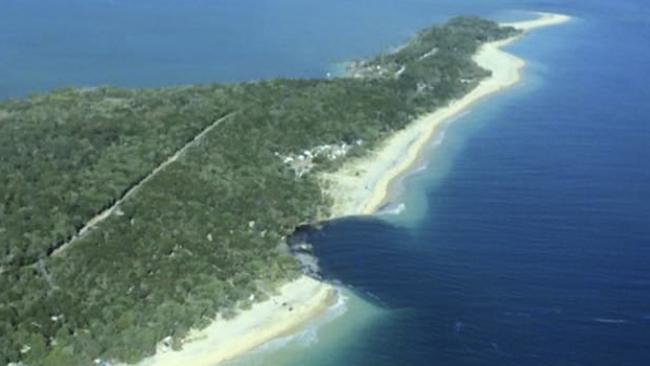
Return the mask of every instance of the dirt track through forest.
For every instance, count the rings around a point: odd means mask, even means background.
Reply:
[[[74,235],[66,242],[63,243],[50,253],[51,256],[57,256],[64,252],[69,246],[84,236],[100,223],[114,213],[117,208],[125,201],[135,194],[139,189],[159,173],[171,164],[175,162],[180,157],[190,148],[196,145],[200,140],[223,122],[232,117],[237,112],[231,112],[217,120],[209,126],[204,129],[171,156],[161,163],[148,174],[129,189],[112,205],[95,216],[91,219]]]

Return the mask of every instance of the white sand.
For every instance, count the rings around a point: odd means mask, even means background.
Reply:
[[[453,101],[446,107],[418,119],[386,140],[378,149],[361,158],[348,162],[338,172],[323,175],[327,194],[334,199],[331,215],[331,219],[354,215],[372,214],[384,203],[391,182],[405,172],[409,170],[418,159],[420,153],[443,123],[458,115],[478,100],[516,84],[520,79],[520,71],[526,65],[523,60],[500,49],[506,45],[518,39],[519,36],[508,39],[483,45],[474,59],[480,66],[492,72],[492,76],[484,80],[472,91],[460,99]],[[539,17],[534,20],[503,24],[521,29],[525,33],[536,28],[559,24],[570,20],[569,16],[539,12]]]
[[[538,17],[532,20],[515,22],[511,22],[501,23],[501,25],[506,26],[511,26],[522,30],[527,31],[537,28],[550,26],[557,25],[570,21],[572,17],[565,15],[561,14],[538,12]]]
[[[515,84],[520,79],[520,70],[526,64],[520,59],[499,49],[516,38],[484,45],[475,57],[476,62],[483,67],[492,71],[493,75],[466,96],[431,114],[424,116],[391,137],[376,151],[364,158],[349,162],[340,171],[323,177],[329,184],[328,193],[334,198],[333,217],[373,213],[383,203],[391,181],[408,169],[418,159],[418,155],[441,123],[453,117],[479,99]],[[294,332],[322,314],[337,301],[337,290],[331,286],[304,276],[281,287],[278,295],[266,301],[254,304],[252,308],[229,320],[218,319],[207,328],[188,337],[188,341],[180,352],[161,352],[141,362],[139,366],[211,366],[244,354],[275,338]],[[568,17],[551,14],[541,14],[540,18],[532,21],[507,24],[526,30],[566,22]]]
[[[254,304],[251,309],[243,312],[231,320],[218,319],[202,331],[194,332],[188,336],[188,341],[178,353],[173,351],[161,352],[139,363],[140,366],[212,366],[241,355],[275,338],[297,331],[308,323],[326,312],[328,308],[336,303],[338,296],[337,290],[332,286],[302,275],[299,279],[285,285],[279,289],[279,294],[266,301]]]

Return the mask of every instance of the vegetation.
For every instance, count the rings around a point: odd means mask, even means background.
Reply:
[[[67,240],[98,212],[112,204],[126,189],[144,176],[195,135],[229,110],[224,97],[217,87],[209,98],[200,88],[130,91],[103,88],[94,90],[63,90],[47,95],[3,105],[4,117],[0,125],[0,186],[4,188],[0,192],[0,266],[21,266],[45,257]]]
[[[135,362],[155,352],[156,343],[169,336],[177,348],[190,328],[207,325],[217,314],[232,316],[254,293],[258,299],[300,272],[295,259],[277,248],[296,226],[324,217],[329,203],[317,180],[318,172],[336,168],[344,159],[320,160],[309,174],[299,175],[279,157],[294,155],[321,145],[346,143],[354,146],[348,155],[362,153],[422,113],[429,112],[470,91],[487,73],[471,60],[481,43],[514,35],[516,30],[475,18],[456,18],[443,27],[426,29],[399,51],[356,65],[365,77],[328,80],[275,80],[252,83],[127,91],[111,88],[84,90],[62,90],[46,95],[0,104],[0,352],[0,364],[19,361],[29,365],[88,365],[95,359]],[[76,236],[85,223],[116,202],[137,183],[142,186],[104,220],[83,235]],[[220,123],[192,144],[164,169],[154,170],[216,121]],[[54,250],[71,241],[64,251],[53,255]]]

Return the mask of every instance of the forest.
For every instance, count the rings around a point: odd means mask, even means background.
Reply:
[[[248,307],[251,293],[260,301],[283,283],[301,274],[297,261],[284,249],[284,240],[297,226],[326,218],[329,200],[319,183],[318,173],[336,168],[350,156],[363,154],[422,114],[430,112],[471,91],[488,73],[471,60],[481,43],[517,35],[517,30],[474,17],[461,17],[420,32],[401,49],[357,64],[364,76],[306,80],[281,79],[244,83],[128,90],[109,87],[57,90],[47,94],[0,103],[0,334],[0,364],[19,363],[32,366],[91,365],[96,359],[134,363],[154,353],[159,341],[171,336],[173,348],[179,349],[189,329],[207,326],[218,315],[230,318]],[[278,156],[289,156],[324,145],[351,144],[361,140],[347,156],[329,161],[318,161],[308,174],[299,175]],[[139,188],[104,219],[86,232],[79,232],[91,219],[120,200],[137,184]],[[172,162],[152,175],[156,168],[185,146],[190,146]],[[211,126],[215,127],[193,142],[194,138]]]

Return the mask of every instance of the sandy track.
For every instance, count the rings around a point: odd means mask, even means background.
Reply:
[[[121,204],[135,194],[139,189],[167,167],[173,163],[189,149],[194,146],[206,135],[225,121],[234,115],[236,111],[220,118],[204,129],[187,143],[159,165],[143,178],[135,184],[120,197],[115,203],[92,218],[69,240],[58,247],[50,254],[53,256],[61,255],[67,248],[78,240],[83,237],[100,223],[114,213]]]

